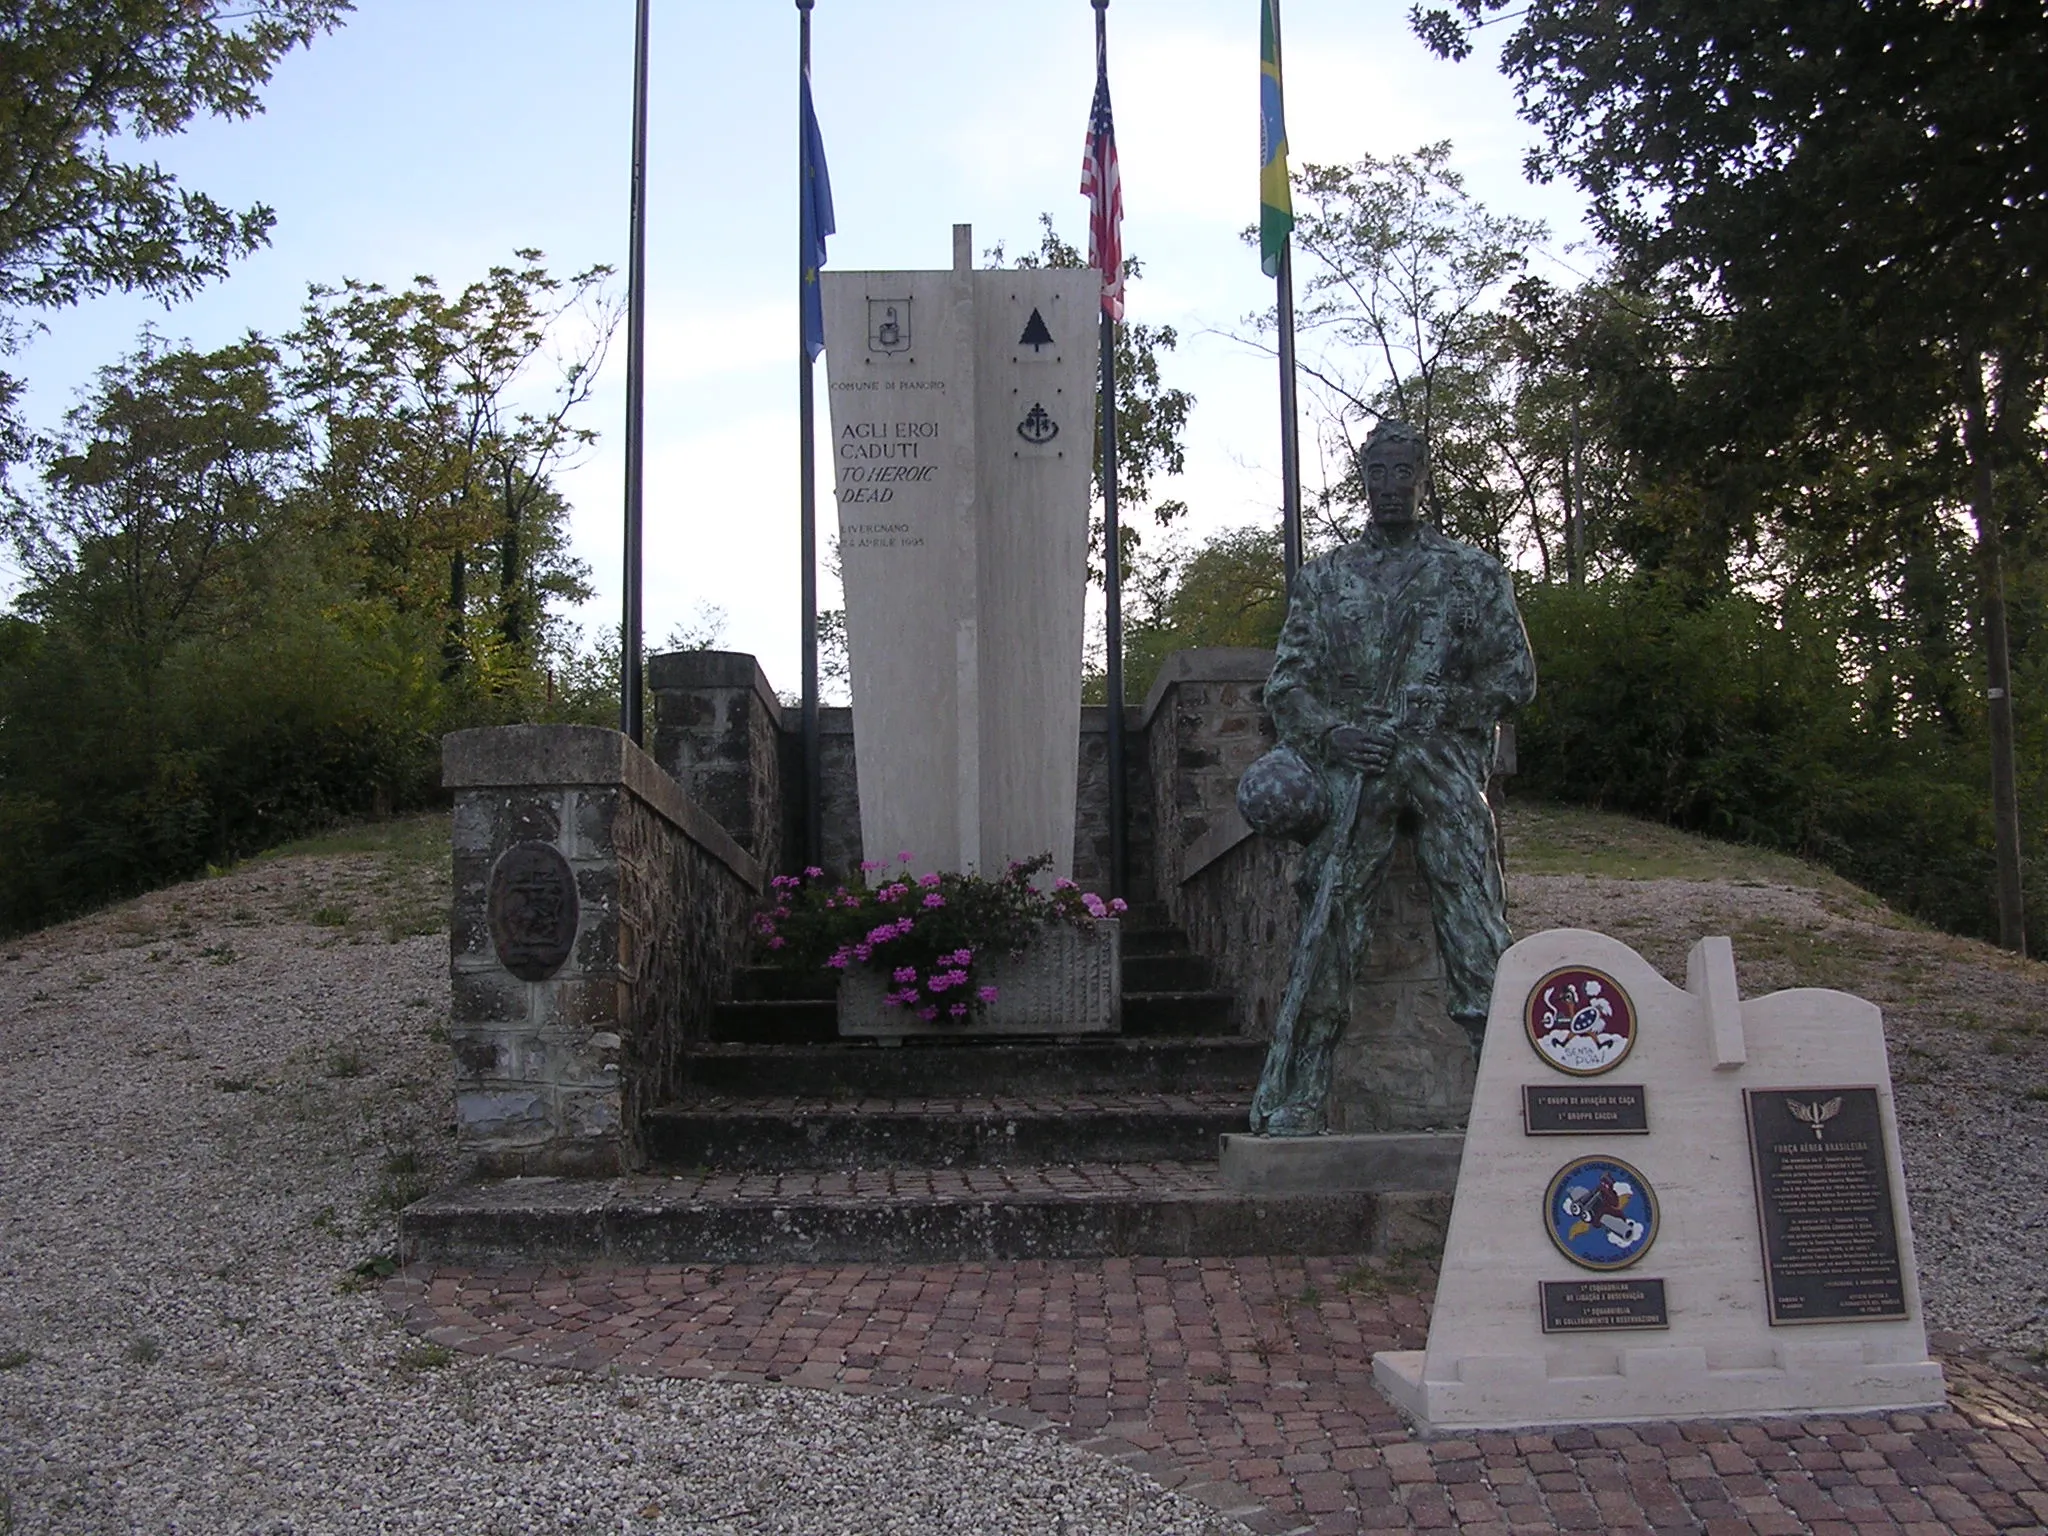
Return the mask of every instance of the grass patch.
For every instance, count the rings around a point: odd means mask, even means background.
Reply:
[[[455,1353],[446,1346],[436,1343],[421,1343],[402,1350],[397,1358],[399,1369],[410,1371],[439,1370],[453,1363]]]
[[[161,1358],[162,1352],[160,1343],[153,1336],[138,1334],[131,1338],[124,1351],[124,1356],[130,1363],[147,1366]]]
[[[445,811],[356,823],[281,846],[260,856],[260,861],[367,854],[377,856],[377,869],[367,889],[356,887],[353,907],[324,897],[304,914],[313,925],[353,931],[376,930],[389,942],[447,931],[451,879],[451,815]]]
[[[1581,807],[1510,799],[1500,820],[1508,870],[1517,874],[1601,876],[1627,880],[1684,879],[1754,885],[1778,885],[1821,891],[1875,905],[1875,898],[1829,872],[1787,855],[1750,845],[1722,842],[1635,818]]]
[[[352,1079],[362,1076],[367,1070],[367,1064],[364,1057],[352,1048],[336,1047],[327,1054],[322,1067],[323,1075],[332,1079]]]
[[[25,1348],[9,1348],[0,1351],[0,1371],[17,1369],[32,1363],[36,1358],[34,1352]]]
[[[337,1282],[336,1291],[342,1294],[354,1294],[374,1289],[384,1280],[396,1273],[399,1267],[396,1257],[392,1255],[375,1255],[362,1260],[343,1273]]]
[[[1369,1264],[1359,1264],[1338,1279],[1338,1287],[1342,1292],[1373,1298],[1384,1296],[1388,1289],[1385,1278]]]
[[[372,1199],[374,1207],[396,1211],[423,1197],[431,1187],[428,1173],[416,1149],[402,1146],[388,1151],[380,1166],[378,1183]]]

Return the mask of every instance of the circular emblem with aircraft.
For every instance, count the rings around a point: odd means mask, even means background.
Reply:
[[[1576,1265],[1593,1270],[1618,1270],[1632,1265],[1648,1251],[1657,1235],[1658,1211],[1655,1194],[1642,1174],[1626,1162],[1606,1156],[1587,1156],[1568,1162],[1551,1180],[1546,1198],[1545,1227],[1559,1250]]]
[[[1552,1067],[1577,1077],[1603,1074],[1620,1064],[1635,1043],[1637,1020],[1632,1002],[1620,984],[1601,970],[1574,966],[1551,971],[1533,987],[1525,1004],[1525,1033],[1533,1049]]]

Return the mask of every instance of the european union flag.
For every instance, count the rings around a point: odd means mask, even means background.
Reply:
[[[802,337],[808,358],[815,359],[825,346],[819,273],[827,257],[826,238],[835,232],[834,212],[823,145],[813,106],[807,71],[801,75],[800,243],[803,261],[801,277]]]

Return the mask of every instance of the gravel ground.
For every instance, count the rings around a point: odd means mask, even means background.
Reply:
[[[442,896],[434,876],[361,855],[271,862],[175,889],[4,947],[0,1007],[0,1533],[609,1532],[997,1533],[1209,1536],[1242,1528],[1118,1465],[1039,1434],[936,1407],[778,1387],[595,1378],[451,1356],[397,1329],[353,1266],[392,1249],[395,1206],[452,1173],[445,1098],[446,937],[392,935],[386,924],[429,926]]]

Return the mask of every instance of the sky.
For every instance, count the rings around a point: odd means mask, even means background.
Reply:
[[[424,272],[452,291],[531,246],[561,275],[601,262],[626,267],[633,0],[361,0],[346,27],[282,61],[257,119],[206,123],[141,149],[189,185],[236,206],[267,202],[278,216],[270,244],[197,298],[173,308],[118,294],[57,314],[11,367],[27,379],[30,420],[53,426],[99,368],[130,349],[144,324],[204,347],[292,327],[308,285],[354,278],[400,286]],[[709,607],[723,613],[722,647],[755,653],[778,690],[798,688],[796,77],[798,11],[779,0],[653,0],[650,55],[645,631],[650,651]],[[838,215],[827,264],[840,270],[947,267],[954,223],[972,224],[976,250],[1035,246],[1040,212],[1085,247],[1079,164],[1095,72],[1089,0],[815,0],[812,79]],[[1258,0],[1113,0],[1108,12],[1110,72],[1125,201],[1124,247],[1145,265],[1128,298],[1128,318],[1177,328],[1164,379],[1195,394],[1184,477],[1153,489],[1190,503],[1189,536],[1279,517],[1279,434],[1274,362],[1229,334],[1272,301],[1272,286],[1238,233],[1257,218]],[[1587,266],[1578,198],[1567,188],[1526,184],[1520,164],[1532,137],[1486,50],[1460,65],[1434,60],[1406,29],[1406,0],[1284,0],[1286,113],[1293,163],[1385,157],[1448,138],[1470,191],[1495,210],[1544,219],[1555,233],[1534,267],[1555,278]],[[621,601],[623,338],[581,418],[602,440],[557,481],[572,506],[572,551],[588,565],[596,595],[571,616],[587,625],[616,624]],[[833,528],[830,474],[820,473],[820,539]]]

